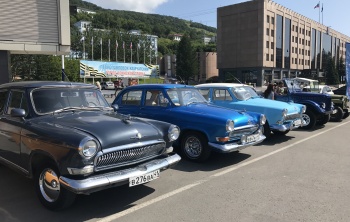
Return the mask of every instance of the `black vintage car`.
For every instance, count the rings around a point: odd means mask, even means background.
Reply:
[[[96,86],[88,84],[64,82],[32,82],[7,83],[0,86],[0,162],[29,177],[34,179],[35,189],[42,204],[52,210],[62,209],[72,204],[77,194],[87,194],[104,189],[125,184],[132,186],[148,182],[159,177],[160,172],[176,164],[181,159],[178,155],[172,152],[172,143],[179,137],[179,128],[171,124],[158,121],[136,118],[116,113],[109,105]]]

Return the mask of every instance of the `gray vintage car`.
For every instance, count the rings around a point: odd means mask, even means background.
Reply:
[[[62,82],[19,82],[0,85],[0,163],[6,165],[30,178],[34,179],[35,189],[42,204],[52,210],[62,209],[72,204],[77,194],[87,194],[104,189],[124,184],[131,186],[142,184],[158,178],[161,172],[177,163],[180,159],[179,155],[172,152],[172,144],[179,136],[179,128],[175,125],[159,121],[136,118],[116,113],[109,105],[97,87],[89,84]]]

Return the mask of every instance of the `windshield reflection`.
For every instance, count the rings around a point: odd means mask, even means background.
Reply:
[[[41,114],[52,113],[59,110],[71,110],[72,108],[77,109],[85,109],[94,107],[95,108],[109,108],[109,105],[103,96],[98,90],[92,89],[62,88],[46,89],[40,88],[32,91],[31,95],[31,99],[34,109],[37,114]]]
[[[194,103],[207,103],[207,102],[197,89],[193,88],[176,88],[174,89],[168,89],[167,92],[168,95],[173,104],[174,104],[177,106],[185,106]]]
[[[236,86],[238,87],[233,87],[231,90],[235,97],[239,100],[240,100],[244,101],[249,99],[253,97],[259,97],[259,96],[254,90],[254,89],[248,86]]]

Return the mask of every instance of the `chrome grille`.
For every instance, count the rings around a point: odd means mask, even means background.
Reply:
[[[288,115],[285,117],[285,120],[289,120],[300,119],[301,117],[302,116],[298,113],[294,114]]]
[[[242,135],[250,135],[254,133],[259,129],[259,125],[250,125],[247,127],[243,127],[235,128],[235,130],[234,131],[230,133],[229,137],[232,138],[240,139]]]
[[[102,153],[96,157],[95,164],[97,171],[114,167],[120,166],[124,166],[141,162],[153,158],[162,154],[165,148],[165,144],[163,141],[162,143],[150,144],[138,147],[134,147],[130,148],[117,150],[110,152],[106,153]]]

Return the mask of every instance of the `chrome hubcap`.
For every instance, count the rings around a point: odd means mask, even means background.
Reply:
[[[60,192],[60,185],[59,180],[57,174],[51,169],[47,168],[41,172],[39,179],[39,183],[40,191],[45,200],[49,202],[54,202],[58,199]]]
[[[187,155],[191,158],[197,158],[201,155],[202,149],[202,147],[200,142],[197,137],[192,136],[188,138],[187,139],[185,145],[185,150]]]
[[[310,124],[310,117],[308,115],[304,114],[302,116],[304,122],[303,125],[306,126]]]

